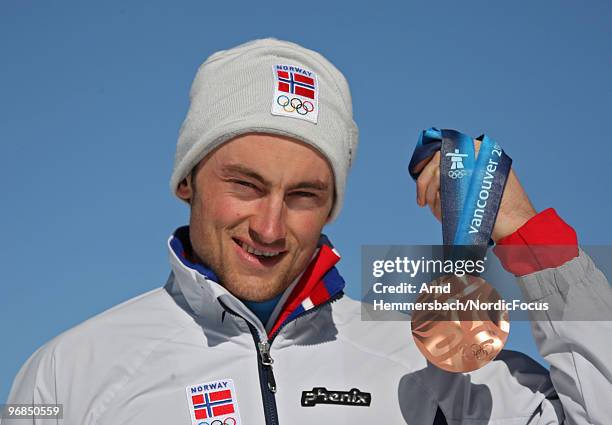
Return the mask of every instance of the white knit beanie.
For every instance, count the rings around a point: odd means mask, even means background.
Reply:
[[[180,130],[170,188],[175,195],[179,184],[206,154],[221,144],[245,133],[268,133],[292,137],[313,146],[325,156],[331,165],[335,180],[336,199],[331,215],[332,220],[338,215],[343,201],[347,173],[354,159],[358,143],[358,130],[352,115],[352,103],[348,83],[340,71],[320,54],[293,43],[272,39],[263,39],[249,42],[230,49],[214,53],[199,68],[190,90],[190,107]]]

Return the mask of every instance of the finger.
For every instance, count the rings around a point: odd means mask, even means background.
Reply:
[[[436,198],[439,192],[440,186],[440,170],[438,166],[434,171],[434,175],[430,180],[425,192],[425,199],[428,206],[433,210],[435,206]]]
[[[474,139],[473,138],[474,145],[474,149],[476,157],[477,157],[479,152],[480,148],[482,142],[480,140]]]
[[[427,157],[422,160],[414,167],[414,171],[415,173],[419,173],[430,161],[434,155],[432,155]]]
[[[436,194],[436,196],[433,208],[431,208],[431,210],[434,216],[441,222],[441,198],[439,190]]]
[[[417,204],[420,206],[424,206],[426,203],[426,191],[429,184],[431,180],[437,177],[439,181],[439,171],[437,175],[435,170],[439,170],[440,156],[440,152],[436,152],[436,153],[423,169],[420,175],[417,180]]]

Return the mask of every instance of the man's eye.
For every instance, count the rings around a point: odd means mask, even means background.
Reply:
[[[231,182],[235,184],[236,184],[250,188],[257,189],[257,186],[249,182],[240,180],[232,180]]]
[[[299,197],[308,198],[314,198],[318,196],[315,193],[302,191],[297,191],[299,192],[292,192],[291,195]]]

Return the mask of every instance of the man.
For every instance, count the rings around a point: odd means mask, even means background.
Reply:
[[[132,299],[64,333],[37,351],[19,372],[9,398],[10,403],[62,403],[65,424],[309,424],[313,423],[400,424],[466,423],[475,424],[604,423],[611,414],[597,394],[612,394],[610,356],[599,336],[611,330],[609,323],[534,323],[534,332],[543,355],[552,365],[552,382],[546,370],[520,353],[504,352],[488,366],[467,374],[449,374],[427,363],[412,343],[409,322],[362,322],[359,303],[342,295],[344,282],[334,266],[340,257],[320,231],[340,210],[348,171],[357,149],[357,128],[353,121],[349,88],[342,74],[321,55],[293,44],[267,38],[213,54],[200,68],[192,86],[190,110],[180,132],[171,189],[191,207],[190,227],[179,228],[169,240],[171,274],[166,286]],[[505,266],[521,275],[527,298],[559,299],[558,282],[581,285],[581,292],[570,289],[562,297],[566,303],[595,296],[611,300],[609,285],[577,245],[574,232],[551,209],[536,215],[517,179],[511,174],[492,236],[503,243],[570,244],[574,248],[562,258],[536,258],[516,264],[506,257]],[[419,205],[429,204],[439,217],[437,156],[424,165],[418,184]]]

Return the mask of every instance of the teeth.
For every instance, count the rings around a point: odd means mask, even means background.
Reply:
[[[246,251],[254,255],[268,257],[272,257],[280,254],[280,252],[265,252],[257,250],[251,247],[244,242],[241,242],[241,247]]]

